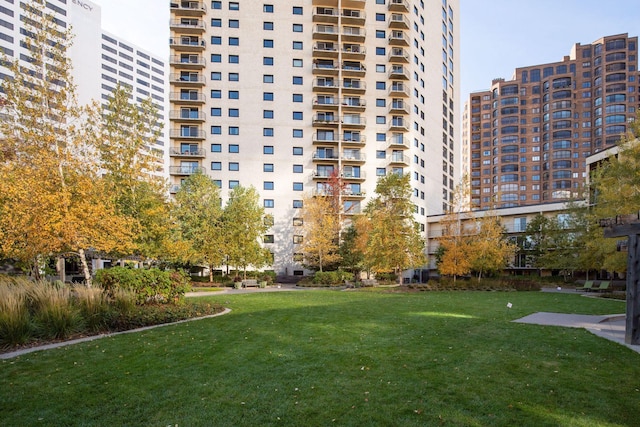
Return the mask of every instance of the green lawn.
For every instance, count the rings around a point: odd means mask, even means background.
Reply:
[[[432,426],[637,426],[640,418],[640,355],[625,347],[577,329],[510,323],[514,319],[539,311],[596,314],[624,313],[624,302],[586,298],[570,294],[511,292],[438,292],[410,293],[310,291],[208,296],[205,300],[219,302],[234,310],[227,315],[35,353],[0,362],[0,426],[58,425],[131,426]]]

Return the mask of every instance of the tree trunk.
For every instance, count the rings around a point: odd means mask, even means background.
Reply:
[[[212,283],[213,283],[213,268],[214,266],[210,264],[209,267],[209,282]]]
[[[90,270],[87,262],[85,253],[84,249],[80,248],[78,252],[82,266],[82,268],[85,280],[85,285],[89,288],[93,287],[92,286],[92,279]]]

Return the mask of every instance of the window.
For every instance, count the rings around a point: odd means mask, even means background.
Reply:
[[[270,31],[272,31],[274,28],[274,24],[275,23],[266,21],[264,22],[263,23],[263,30]]]
[[[293,120],[303,120],[303,112],[298,112],[294,111],[292,116],[293,118]]]
[[[293,102],[303,102],[303,95],[301,94],[293,94]]]
[[[271,163],[264,163],[263,166],[263,172],[269,172],[267,173],[274,172],[274,165]]]
[[[274,44],[273,40],[269,39],[264,39],[263,42],[263,47],[266,48],[273,48]]]
[[[376,158],[380,159],[384,159],[386,156],[386,151],[384,150],[377,150],[376,153]]]
[[[229,73],[228,76],[228,80],[231,81],[239,81],[239,73]]]
[[[274,200],[272,199],[264,199],[263,206],[264,204],[264,208],[274,208]]]
[[[293,226],[294,226],[298,227],[303,226],[304,222],[303,223],[303,218],[293,218]]]
[[[293,41],[293,49],[296,50],[302,50],[303,48],[303,42],[299,41]]]
[[[222,151],[222,147],[221,144],[211,144],[211,152],[220,152]]]
[[[211,126],[211,134],[214,135],[220,135],[222,134],[221,127],[222,126]]]
[[[304,187],[302,182],[294,182],[293,185],[293,191],[303,191]]]
[[[239,91],[231,90],[228,93],[228,98],[231,99],[239,99]]]
[[[274,153],[274,147],[272,146],[263,146],[263,154],[268,155],[273,155]]]
[[[301,59],[293,59],[292,67],[303,67],[303,60]]]
[[[384,133],[377,133],[376,136],[376,141],[386,141],[386,134]]]
[[[386,20],[385,15],[384,13],[376,13],[375,17],[376,21],[383,22],[387,21]]]
[[[274,190],[274,182],[270,181],[264,181],[263,184],[263,189],[266,190]]]
[[[274,81],[274,76],[272,75],[263,75],[263,83],[273,83]]]
[[[239,20],[231,19],[229,21],[229,28],[239,28]]]
[[[237,2],[230,2],[229,5],[229,10],[239,10],[239,3]]]
[[[274,117],[274,111],[272,110],[263,110],[263,118],[268,119],[273,119]]]
[[[221,54],[211,54],[211,62],[214,63],[220,63],[221,61]]]
[[[293,200],[293,208],[295,209],[299,209],[303,208],[303,201],[301,200]]]
[[[302,15],[303,13],[303,8],[298,6],[294,6],[293,9],[293,14],[296,15]]]
[[[274,235],[264,235],[263,240],[264,243],[274,243]]]
[[[222,7],[222,2],[220,1],[212,1],[212,9],[221,9]]]
[[[239,46],[239,38],[237,37],[229,37],[228,44],[231,46]]]
[[[229,63],[233,63],[235,64],[239,63],[239,56],[237,55],[229,55],[228,60]]]
[[[302,85],[303,83],[303,77],[301,76],[293,76],[293,82],[291,82],[295,85]]]
[[[303,136],[303,130],[301,129],[293,129],[293,138],[302,138]]]
[[[293,238],[293,243],[295,244],[299,244],[303,243],[303,236],[301,235],[294,235]]]
[[[386,100],[384,99],[376,99],[376,107],[386,107]]]
[[[274,135],[274,129],[272,128],[263,128],[263,136],[268,137],[273,137]]]
[[[387,55],[386,54],[386,49],[383,47],[376,47],[376,55],[383,56]],[[377,72],[377,69],[376,70]]]
[[[217,171],[222,170],[222,163],[220,162],[211,162],[211,170],[213,171]]]
[[[221,108],[211,108],[211,110],[210,112],[212,117],[217,117],[221,116]]]
[[[386,122],[386,116],[376,116],[376,124],[385,124]]]
[[[222,79],[221,74],[221,72],[211,72],[211,80],[214,81],[218,81]]]
[[[221,37],[219,36],[212,36],[211,39],[211,44],[214,45],[220,45],[222,44]]]
[[[239,171],[239,163],[237,162],[230,162],[228,167],[229,171]]]
[[[295,164],[293,166],[293,173],[303,173],[303,165]]]
[[[213,99],[217,99],[221,98],[221,90],[211,90],[211,98]]]
[[[274,12],[274,8],[273,5],[272,5],[267,4],[263,5],[263,12],[266,13],[272,13]]]
[[[384,30],[376,30],[376,38],[380,38],[382,39],[386,38]]]
[[[229,135],[239,135],[239,127],[234,126],[230,126],[228,129]]]
[[[263,65],[268,66],[273,66],[274,64],[274,58],[272,57],[263,57]]]
[[[229,108],[228,113],[229,117],[239,117],[239,109],[235,108]]]
[[[222,23],[221,19],[217,18],[212,18],[211,21],[211,26],[214,27],[222,27]]]
[[[301,147],[293,147],[293,155],[296,156],[296,155],[301,156],[303,155],[303,148]]]
[[[376,84],[376,89],[379,90],[385,90],[386,88],[386,82],[382,81],[377,81]]]
[[[303,32],[303,25],[301,24],[293,24],[293,32]]]
[[[376,168],[376,175],[379,176],[385,176],[386,174],[386,168]]]
[[[384,64],[376,64],[376,72],[379,73],[384,73],[386,72],[386,68]]]

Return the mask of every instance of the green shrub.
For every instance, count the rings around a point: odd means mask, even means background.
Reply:
[[[335,271],[316,272],[313,277],[312,281],[314,285],[336,286],[341,285],[352,276],[351,273],[346,272],[339,270]]]
[[[378,282],[391,283],[397,283],[397,274],[393,272],[381,272],[375,274],[375,278]]]
[[[189,275],[181,271],[162,271],[156,268],[150,269],[132,269],[120,267],[116,267],[108,269],[99,270],[96,275],[95,282],[104,288],[110,298],[115,298],[115,289],[128,289],[134,291],[137,304],[143,304],[151,302],[170,303],[174,303],[183,299],[185,293],[191,289],[191,281]]]

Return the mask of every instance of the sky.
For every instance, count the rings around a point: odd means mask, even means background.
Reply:
[[[463,105],[470,92],[489,89],[493,78],[511,79],[516,67],[520,67],[561,61],[565,55],[569,55],[574,43],[589,44],[604,36],[627,33],[631,36],[640,36],[640,0],[460,0],[460,47],[461,97],[459,105]],[[102,7],[102,25],[105,30],[163,57],[168,57],[169,13],[166,0],[91,0]]]

